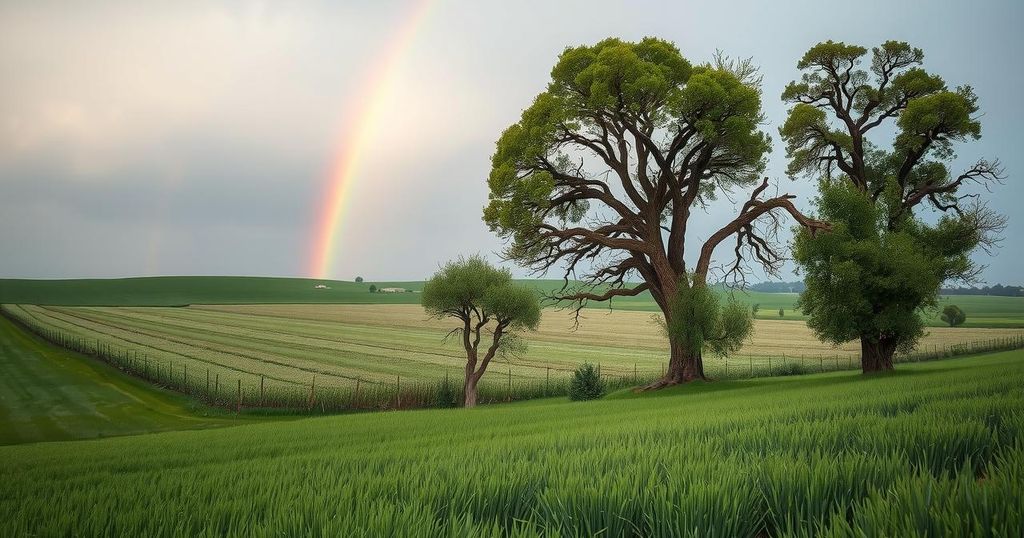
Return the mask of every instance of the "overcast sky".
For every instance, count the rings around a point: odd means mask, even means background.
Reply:
[[[332,165],[350,136],[375,68],[414,7],[408,2],[124,2],[4,2],[0,12],[0,277],[101,277],[186,274],[308,275],[317,216]],[[502,246],[480,220],[494,140],[544,88],[557,55],[568,45],[589,44],[612,35],[632,40],[651,35],[672,40],[693,63],[708,62],[717,48],[734,57],[752,56],[764,75],[764,105],[774,145],[768,172],[806,208],[813,189],[808,181],[786,179],[783,146],[776,132],[786,113],[779,97],[786,82],[798,77],[796,62],[811,45],[830,38],[871,47],[889,39],[905,40],[925,50],[925,68],[942,75],[950,85],[973,84],[984,114],[982,140],[958,147],[960,167],[982,157],[1001,158],[1010,177],[989,199],[1011,219],[999,256],[983,259],[988,282],[1021,283],[1023,223],[1014,210],[1024,202],[1022,70],[1024,3],[1018,1],[794,2],[490,2],[434,0],[401,62],[371,147],[366,153],[339,236],[333,278],[424,279],[442,262],[459,254],[494,253]],[[701,219],[694,233],[703,237],[734,210],[726,200]]]

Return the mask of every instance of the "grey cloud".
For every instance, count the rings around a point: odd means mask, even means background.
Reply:
[[[5,2],[0,8],[0,173],[0,276],[58,277],[163,274],[306,275],[316,219],[331,168],[353,139],[349,128],[360,116],[361,93],[412,4],[399,2],[244,3],[125,3],[76,4]],[[1024,11],[1019,2],[910,4],[870,1],[857,6],[803,1],[783,3],[602,2],[435,2],[403,58],[394,99],[382,112],[382,127],[366,152],[339,237],[336,278],[420,278],[459,253],[496,253],[502,246],[479,219],[494,140],[545,85],[554,60],[566,46],[589,43],[611,35],[632,39],[653,35],[674,40],[692,61],[708,61],[717,48],[735,57],[752,56],[764,74],[765,129],[776,138],[768,172],[806,208],[815,190],[810,181],[785,179],[785,158],[776,130],[786,116],[779,97],[785,84],[798,76],[795,63],[810,45],[829,38],[871,46],[887,39],[905,39],[926,51],[926,67],[943,75],[951,84],[972,83],[982,100],[984,139],[960,147],[961,165],[982,157],[1001,157],[1012,177],[990,197],[995,207],[1011,216],[1010,239],[1024,232],[1014,213],[1024,199],[1024,187],[1012,178],[1024,171],[1019,151],[1024,113],[1017,96],[1024,74],[1009,67],[1024,50],[1024,40],[1015,27]],[[1018,283],[1022,254],[1011,239],[988,265],[987,280]],[[734,211],[724,198],[694,223],[695,237],[705,237]]]

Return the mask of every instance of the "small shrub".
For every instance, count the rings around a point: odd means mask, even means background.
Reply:
[[[360,283],[364,282],[363,281],[363,277],[359,276],[358,275],[355,279],[355,282]]]
[[[772,375],[782,376],[803,375],[811,372],[803,364],[794,362],[789,362],[773,370]]]
[[[570,400],[577,401],[599,399],[604,395],[606,390],[604,381],[600,377],[598,370],[594,365],[585,362],[576,369],[570,382],[568,394]]]
[[[778,313],[779,317],[782,318],[784,317],[784,310],[783,308],[779,308]]]
[[[446,376],[444,380],[437,385],[435,396],[435,405],[440,408],[449,408],[458,407],[459,403],[458,399],[460,394],[452,382]]]
[[[378,290],[377,289],[376,285],[372,284],[369,287],[369,291],[370,293],[374,293]]]

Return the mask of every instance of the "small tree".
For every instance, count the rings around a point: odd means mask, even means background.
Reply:
[[[363,277],[359,276],[358,276],[355,278],[355,282],[358,283],[362,283],[363,281]]]
[[[954,327],[962,325],[966,320],[966,313],[956,305],[948,305],[943,310],[941,317],[942,321],[948,323],[950,327]]]
[[[601,378],[598,369],[589,363],[585,363],[576,368],[570,382],[568,394],[570,400],[577,401],[592,400],[601,398],[606,393],[604,381]]]
[[[377,292],[377,286],[373,284],[372,283],[369,287],[369,291],[370,293],[374,293]]]
[[[752,316],[756,316],[758,312],[760,307],[760,303],[754,303],[751,308],[751,312]]]
[[[784,316],[784,308],[779,307],[778,314],[780,318],[783,318]]]
[[[454,318],[462,323],[448,334],[461,336],[467,357],[464,385],[464,406],[473,407],[477,402],[479,381],[492,360],[498,353],[519,347],[518,333],[524,329],[534,330],[539,322],[541,313],[538,297],[531,289],[514,285],[509,270],[495,268],[478,255],[447,263],[425,284],[421,296],[422,305],[428,314],[437,319]],[[490,333],[490,343],[480,357],[480,346],[485,331]]]

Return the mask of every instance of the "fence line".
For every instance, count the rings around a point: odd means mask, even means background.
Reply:
[[[397,375],[394,382],[356,378],[352,387],[317,384],[315,373],[307,384],[269,378],[264,374],[215,371],[208,367],[203,371],[189,371],[187,363],[175,366],[173,361],[159,361],[138,350],[117,346],[99,339],[72,335],[16,313],[3,304],[0,313],[18,325],[56,345],[103,361],[125,372],[161,387],[191,396],[208,405],[233,410],[282,410],[321,413],[358,410],[376,410],[460,406],[464,395],[461,383],[445,376],[444,380],[422,381],[401,380]],[[808,357],[783,354],[779,356],[729,357],[705,362],[705,375],[715,379],[736,379],[860,369],[860,363],[852,356]],[[567,395],[571,375],[550,376],[552,370],[564,374],[572,370],[546,366],[536,366],[545,369],[544,379],[514,380],[510,368],[507,375],[495,369],[478,386],[479,403],[485,404]],[[977,353],[1024,348],[1024,334],[923,349],[895,357],[898,363],[926,361]],[[626,367],[605,368],[601,375],[610,390],[646,384],[664,375],[665,365],[661,365],[658,370],[640,371],[635,363],[631,372]]]

